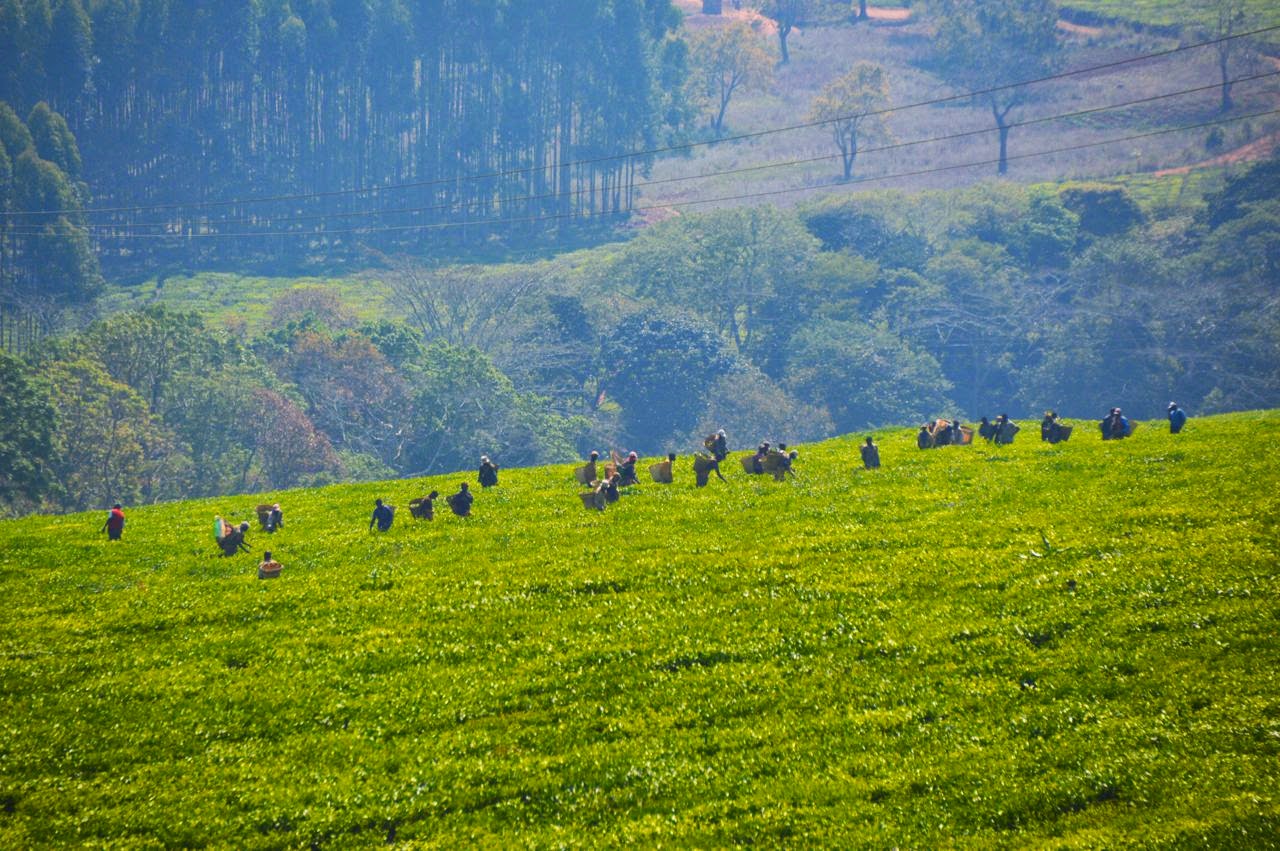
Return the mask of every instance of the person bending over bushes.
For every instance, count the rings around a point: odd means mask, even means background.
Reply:
[[[235,556],[240,550],[248,553],[249,549],[245,541],[245,537],[250,525],[248,521],[244,521],[237,527],[233,527],[216,541],[222,550],[222,557],[228,557]]]

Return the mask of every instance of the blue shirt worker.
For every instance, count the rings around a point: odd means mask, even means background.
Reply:
[[[1100,424],[1103,440],[1117,440],[1129,437],[1131,429],[1128,419],[1124,417],[1120,408],[1112,408],[1108,416]]]
[[[389,530],[392,524],[394,517],[394,507],[385,505],[381,499],[375,499],[375,505],[368,528],[372,529],[376,523],[379,532],[385,532]]]

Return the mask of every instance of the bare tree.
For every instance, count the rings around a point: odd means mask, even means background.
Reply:
[[[844,180],[850,180],[861,140],[887,138],[888,134],[885,124],[888,91],[883,67],[860,61],[848,73],[830,82],[813,102],[808,120],[826,122],[842,158]]]
[[[931,0],[928,7],[937,27],[935,42],[941,73],[956,86],[983,93],[974,99],[989,107],[997,126],[999,137],[998,175],[1006,175],[1008,134],[1011,128],[1010,113],[1024,102],[1029,93],[1028,87],[1011,85],[1045,74],[1055,68],[1060,57],[1056,26],[1059,11],[1055,0],[984,0],[980,4],[968,0]]]
[[[276,297],[268,311],[269,322],[274,326],[281,326],[310,316],[333,330],[342,330],[355,327],[358,323],[357,316],[335,291],[329,287],[314,285],[303,285],[290,288]]]
[[[740,88],[766,89],[772,79],[772,58],[755,32],[745,23],[740,22],[721,28],[711,28],[694,33],[690,41],[694,71],[690,78],[693,98],[712,114],[710,125],[717,134],[722,131],[725,114],[732,95]]]
[[[794,28],[805,16],[809,10],[809,0],[767,0],[763,9],[764,14],[776,22],[781,57],[780,64],[789,64],[789,55],[787,39]]]
[[[1225,113],[1231,110],[1234,104],[1231,95],[1232,82],[1229,71],[1232,57],[1241,53],[1243,48],[1247,47],[1237,35],[1247,29],[1246,0],[1212,0],[1211,9],[1214,16],[1214,28],[1210,34],[1212,38],[1218,40],[1215,47],[1221,82],[1221,101],[1220,110]]]
[[[409,258],[380,255],[380,259],[389,268],[378,276],[389,286],[391,303],[402,311],[406,322],[428,340],[443,340],[455,346],[476,348],[495,358],[505,354],[521,336],[526,324],[525,318],[544,291],[544,275],[526,268],[513,268],[509,271],[474,265],[431,267]]]

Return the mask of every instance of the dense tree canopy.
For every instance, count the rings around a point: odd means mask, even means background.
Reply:
[[[605,274],[611,279],[627,281],[639,295],[670,305],[678,305],[701,313],[737,351],[757,353],[767,346],[774,329],[776,298],[789,296],[796,283],[803,280],[817,253],[819,244],[792,215],[767,206],[729,209],[673,220],[650,229],[631,242]]]
[[[413,394],[410,438],[406,444],[403,463],[408,470],[425,472],[465,469],[476,465],[481,454],[489,454],[505,465],[527,465],[572,459],[587,423],[579,418],[554,416],[544,400],[518,391],[482,352],[436,340],[425,349],[420,365],[409,375]]]
[[[428,322],[360,319],[366,310],[330,290],[284,289],[265,329],[246,342],[197,317],[154,308],[116,315],[4,364],[0,403],[22,414],[23,428],[0,433],[0,459],[14,458],[3,498],[9,511],[275,488],[298,484],[470,469],[483,452],[508,465],[566,461],[592,446],[687,452],[713,427],[728,427],[737,445],[767,438],[795,441],[875,425],[1008,413],[1021,418],[1053,407],[1069,418],[1099,416],[1114,404],[1139,417],[1157,417],[1171,398],[1195,413],[1280,405],[1280,312],[1273,285],[1280,268],[1280,213],[1273,162],[1228,177],[1197,208],[1140,208],[1126,188],[1095,183],[1026,187],[1001,182],[936,194],[869,193],[817,202],[796,213],[766,208],[683,215],[648,230],[631,241],[555,261],[494,269],[430,267],[416,285],[422,310],[443,293],[470,291],[474,301],[443,295],[445,313]],[[512,302],[506,299],[527,282],[537,282]]]
[[[947,395],[949,386],[936,360],[927,353],[915,351],[886,327],[875,327],[855,321],[825,320],[811,324],[794,337],[788,368],[788,385],[794,387],[802,396],[824,406],[829,411],[838,432],[846,432],[894,423],[918,422],[952,407]]]
[[[518,390],[484,353],[438,340],[426,345],[412,329],[384,321],[340,329],[327,328],[312,312],[245,343],[195,316],[155,307],[105,318],[74,335],[48,339],[25,360],[0,354],[0,402],[8,415],[0,431],[0,509],[17,512],[35,507],[75,509],[126,502],[273,489],[333,481],[436,473],[467,468],[484,452],[507,464],[546,463],[574,458],[590,425],[583,417],[558,414],[546,399]]]
[[[0,407],[5,413],[0,419],[0,504],[12,509],[36,505],[47,492],[52,481],[48,465],[53,453],[56,423],[52,392],[37,381],[31,369],[21,361],[0,351]]]
[[[166,436],[152,419],[144,401],[133,389],[109,376],[100,364],[87,358],[51,364],[42,375],[62,400],[74,400],[74,404],[60,404],[57,429],[58,446],[53,455],[51,467],[64,504],[78,510],[110,504],[115,501],[137,502],[155,479]]]
[[[102,283],[97,260],[80,212],[87,195],[85,185],[77,179],[83,167],[78,146],[64,119],[43,102],[37,103],[24,123],[8,103],[0,102],[0,331],[5,324],[36,316],[46,328],[61,308],[87,305],[96,295]]]
[[[120,210],[113,223],[156,237],[201,235],[210,232],[295,232],[294,239],[270,244],[274,256],[304,257],[309,247],[322,246],[331,256],[352,255],[355,243],[416,248],[424,225],[498,217],[523,217],[525,231],[536,232],[581,214],[627,210],[634,180],[646,161],[611,156],[646,147],[688,116],[678,87],[658,83],[684,71],[685,53],[667,38],[681,18],[669,0],[548,0],[544,2],[478,3],[462,0],[359,2],[320,0],[201,2],[194,0],[99,0],[87,8],[78,0],[0,0],[0,98],[24,112],[46,100],[54,111],[33,116],[37,152],[75,178],[82,168],[62,143],[74,129],[84,150],[83,175],[104,207],[152,206],[150,210]],[[148,239],[114,242],[102,233],[108,262],[251,259],[264,243],[253,239]],[[318,194],[283,202],[198,208],[192,202]],[[483,236],[477,230],[432,231],[437,240]],[[414,183],[414,191],[376,192],[377,186]],[[406,211],[358,216],[372,207]]]
[[[732,370],[735,361],[714,329],[687,315],[658,312],[622,317],[602,342],[604,390],[623,406],[623,422],[628,440],[645,448],[660,448],[665,442],[689,432],[698,421],[706,392],[719,379]]]

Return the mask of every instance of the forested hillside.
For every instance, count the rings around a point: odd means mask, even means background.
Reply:
[[[402,211],[381,216],[378,236],[364,235],[363,244],[412,248],[424,237],[419,225],[442,221],[614,211],[628,207],[633,180],[646,160],[616,156],[653,145],[678,109],[679,86],[662,85],[684,54],[663,49],[665,35],[680,22],[668,0],[562,0],[497,4],[455,0],[368,3],[361,0],[209,3],[186,0],[37,0],[0,1],[0,98],[22,112],[43,101],[62,114],[79,138],[95,206],[117,211],[95,220],[102,250],[121,267],[128,260],[235,263],[281,247],[235,237],[198,250],[164,236],[200,234],[216,218],[223,233],[300,233],[316,235],[284,246],[287,253],[350,253],[340,217],[374,198],[378,187],[411,183],[384,206]],[[148,232],[152,240],[112,240],[116,230]],[[287,196],[272,204],[240,204],[240,200]]]
[[[695,15],[690,0],[563,0],[507,3],[302,0],[205,4],[175,0],[3,0],[0,4],[0,99],[24,117],[42,103],[62,117],[80,147],[83,223],[108,276],[133,279],[210,268],[264,272],[363,267],[370,248],[438,258],[445,253],[596,240],[638,208],[649,221],[674,204],[743,204],[742,188],[787,205],[855,175],[901,187],[936,187],[974,180],[1011,166],[1022,179],[1060,179],[1187,162],[1202,145],[1217,149],[1268,136],[1276,125],[1265,33],[1249,39],[1239,34],[1277,24],[1252,6],[1219,27],[1196,15],[1178,35],[1060,28],[1056,3],[990,0],[976,16],[969,4],[914,4],[898,27],[859,25],[858,4],[842,0],[750,0],[722,16]],[[1047,86],[1013,87],[995,99],[962,95],[989,85],[1007,85],[1146,54],[1153,58],[1111,73],[1072,75]],[[20,249],[55,206],[29,210],[18,204],[0,239]],[[1218,75],[1234,82],[1234,109],[1216,112],[1211,91]],[[1225,36],[1222,49],[1189,45]]]
[[[1114,404],[1140,416],[1157,416],[1173,398],[1196,414],[1280,404],[1280,306],[1275,287],[1280,228],[1280,163],[1271,161],[1224,181],[1199,203],[1141,205],[1121,186],[1090,183],[1025,188],[1006,184],[916,195],[873,193],[786,210],[764,207],[674,217],[625,242],[523,265],[431,267],[392,257],[360,278],[334,283],[250,280],[246,288],[264,302],[249,326],[245,293],[209,310],[207,281],[197,277],[150,290],[151,301],[5,362],[4,392],[32,412],[8,422],[7,446],[25,440],[23,485],[9,484],[9,507],[85,507],[123,498],[142,501],[466,469],[487,452],[505,466],[564,461],[601,444],[653,453],[692,451],[707,431],[726,426],[739,446],[767,437],[793,441],[934,417],[1037,416],[1052,407],[1069,417],[1099,418]]]
[[[40,101],[23,121],[8,104],[0,101],[0,348],[24,349],[53,327],[67,308],[91,308],[103,282],[83,211],[89,190],[83,179],[83,162],[75,139],[64,118]]]
[[[0,499],[9,513],[467,469],[485,451],[509,466],[566,460],[594,445],[681,452],[720,425],[746,444],[768,436],[799,440],[930,417],[1037,416],[1046,407],[1089,418],[1117,403],[1149,417],[1174,398],[1195,413],[1280,406],[1280,313],[1276,293],[1280,166],[1267,155],[1277,137],[1277,66],[1266,52],[1277,23],[1241,0],[1214,0],[1227,17],[1195,16],[1184,33],[1071,24],[1051,0],[913,4],[892,14],[837,0],[731,3],[708,15],[688,0],[560,0],[546,4],[321,0],[217,5],[164,0],[0,0],[0,400],[14,412],[0,430]]]

